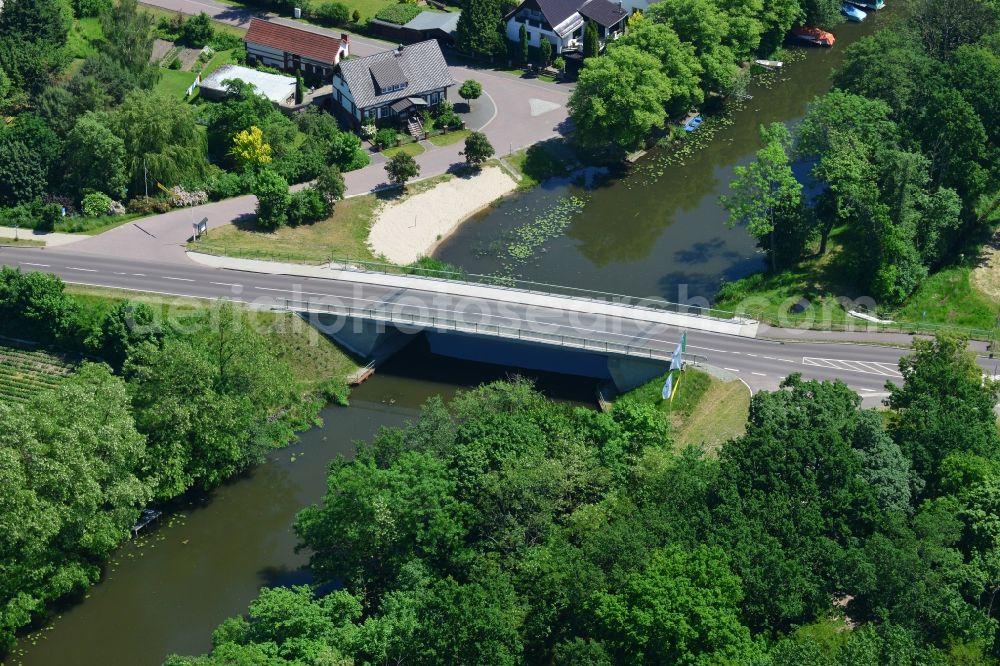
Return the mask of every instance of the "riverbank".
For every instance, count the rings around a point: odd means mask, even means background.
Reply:
[[[429,256],[437,245],[452,233],[468,218],[517,188],[517,182],[499,166],[490,166],[476,172],[446,180],[417,194],[386,203],[377,211],[369,232],[368,241],[372,253],[396,264],[407,265],[424,256]]]

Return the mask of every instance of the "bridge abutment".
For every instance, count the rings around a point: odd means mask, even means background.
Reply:
[[[609,376],[619,394],[631,390],[665,374],[671,365],[667,361],[617,356],[607,356],[607,365]]]

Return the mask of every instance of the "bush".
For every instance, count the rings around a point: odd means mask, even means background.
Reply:
[[[209,46],[216,51],[231,50],[239,49],[236,54],[242,54],[245,59],[245,52],[243,49],[243,43],[240,37],[228,32],[222,31],[216,31],[211,40]]]
[[[398,132],[392,128],[382,128],[375,134],[374,142],[382,149],[386,149],[395,146],[398,138]]]
[[[421,10],[413,4],[400,4],[388,5],[379,10],[375,15],[376,19],[390,23],[402,25],[407,23],[421,13]]]
[[[214,35],[214,29],[211,21],[208,15],[204,11],[186,21],[179,32],[179,37],[181,42],[190,47],[199,48],[209,44]]]
[[[315,143],[306,143],[301,150],[291,152],[272,163],[270,167],[290,183],[299,183],[311,180],[319,174],[326,162],[322,153]]]
[[[320,5],[314,13],[319,22],[332,26],[345,26],[349,21],[349,10],[347,6],[340,2],[331,2]]]
[[[137,196],[129,201],[126,208],[128,212],[142,215],[157,214],[169,212],[172,208],[169,200],[143,196]]]
[[[355,9],[352,13],[352,21],[355,25],[356,24],[360,23],[361,19],[361,14],[359,10]]]
[[[331,206],[316,188],[309,187],[292,194],[287,210],[287,221],[289,225],[309,224],[325,218],[330,214]]]
[[[101,192],[94,192],[84,196],[81,203],[81,208],[84,214],[89,217],[96,217],[108,214],[112,201],[111,197]]]
[[[258,200],[256,209],[258,225],[268,229],[275,229],[285,224],[288,220],[288,210],[291,204],[292,197],[289,193],[287,181],[274,171],[265,169],[254,178],[251,190]]]
[[[182,66],[182,63],[179,57],[174,57],[169,64],[168,68],[172,70],[180,70]]]
[[[66,196],[47,194],[42,199],[42,203],[47,204],[58,204],[61,209],[65,207],[66,215],[72,215],[76,213],[76,206],[72,198]]]
[[[356,170],[367,166],[370,162],[369,156],[364,150],[358,149],[355,152],[351,160],[341,169],[346,172]]]
[[[209,197],[212,201],[234,197],[249,191],[249,183],[238,174],[230,172],[221,171],[208,180],[206,188]]]
[[[75,16],[78,18],[100,16],[103,12],[112,9],[112,0],[74,0],[72,4]]]

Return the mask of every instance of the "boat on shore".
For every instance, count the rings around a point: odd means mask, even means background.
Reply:
[[[830,47],[834,45],[835,41],[834,35],[817,27],[800,27],[791,29],[791,34],[797,39],[804,42],[816,45]]]
[[[851,3],[845,2],[842,6],[841,11],[848,20],[854,22],[863,22],[867,17],[867,13]]]
[[[885,8],[885,0],[847,0],[848,3],[864,10],[873,10],[877,11]]]

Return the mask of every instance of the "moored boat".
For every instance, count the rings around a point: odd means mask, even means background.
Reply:
[[[849,4],[853,5],[862,9],[878,11],[885,8],[885,0],[848,0]]]
[[[835,42],[835,38],[833,34],[816,27],[799,27],[791,30],[792,35],[801,41],[822,46],[833,46]]]
[[[841,11],[849,21],[858,22],[864,21],[867,16],[867,13],[863,11],[858,7],[850,3],[846,2],[842,5]]]

